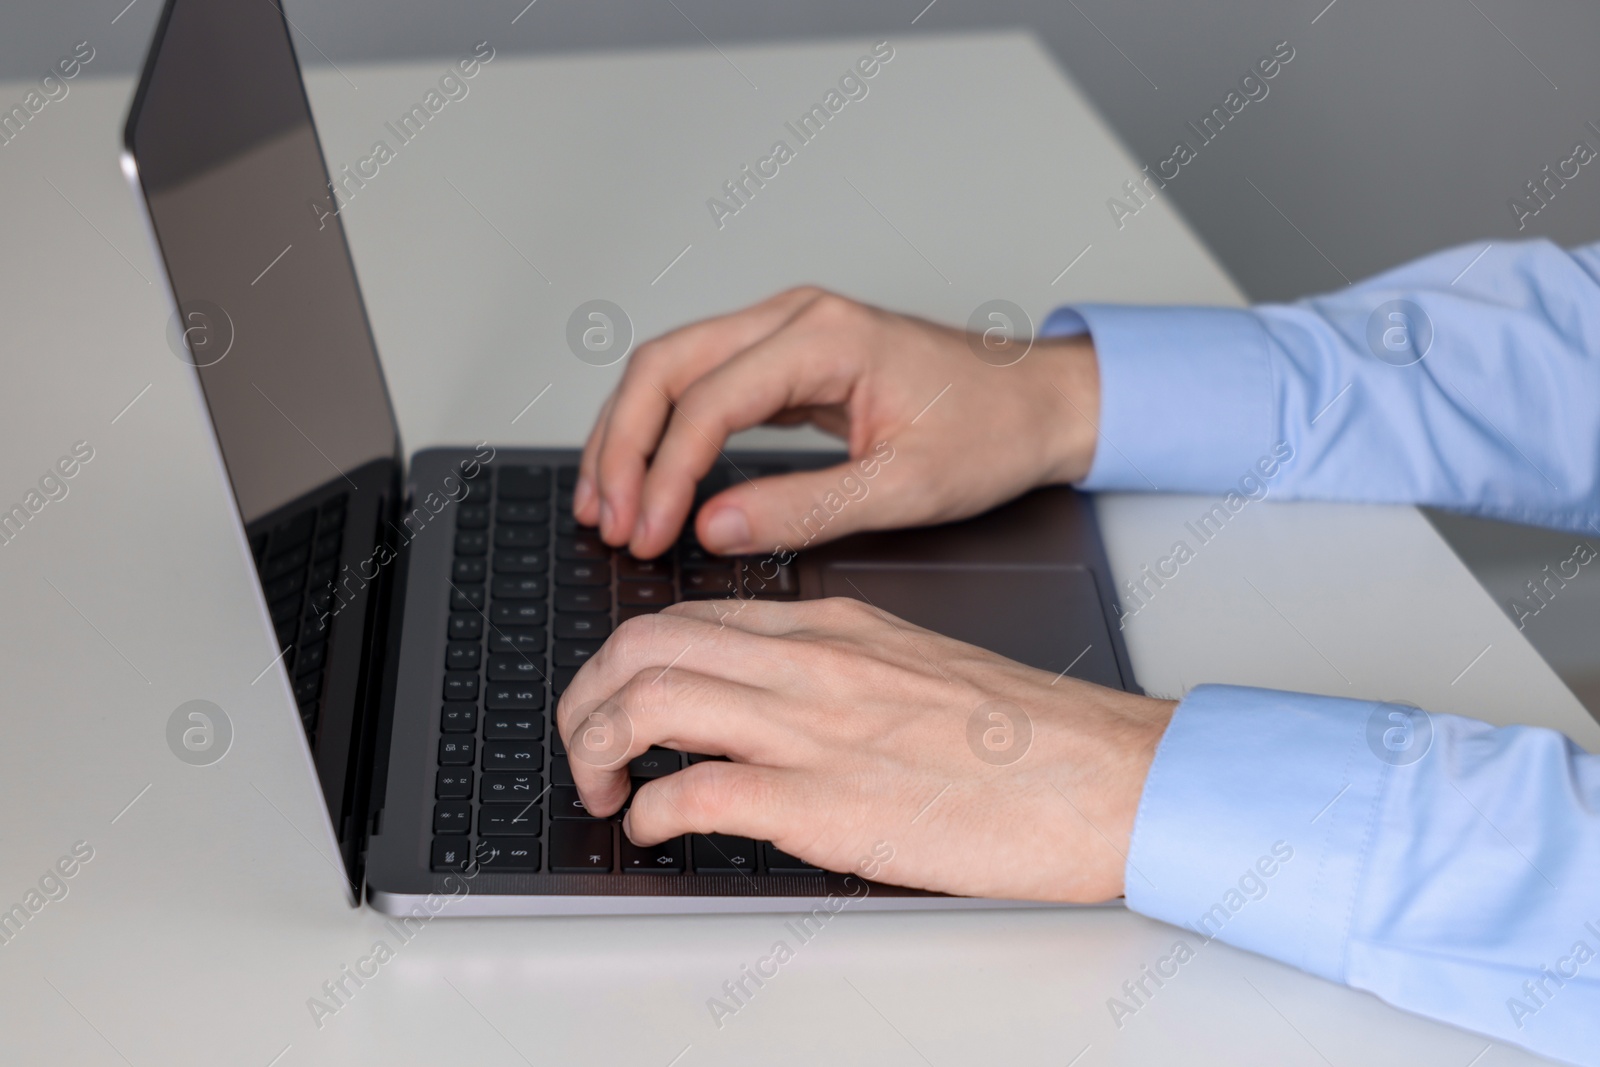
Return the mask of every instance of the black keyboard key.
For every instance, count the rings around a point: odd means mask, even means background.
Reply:
[[[612,631],[609,615],[557,613],[554,625],[554,634],[558,641],[567,640],[604,640]]]
[[[331,588],[337,573],[337,564],[331,560],[313,565],[307,576],[307,587],[313,590],[323,590]]]
[[[327,649],[327,641],[320,639],[299,649],[296,655],[295,670],[297,675],[308,674],[321,669],[325,665]]]
[[[436,799],[443,800],[449,799],[466,800],[472,797],[474,772],[470,769],[440,769],[436,776]]]
[[[486,503],[461,503],[457,509],[457,529],[486,529],[489,521],[489,509]]]
[[[452,581],[457,584],[468,583],[484,583],[487,577],[487,567],[486,560],[481,557],[468,557],[455,560],[452,569]]]
[[[470,610],[481,611],[486,605],[486,587],[482,584],[453,584],[451,593],[450,606],[452,611],[463,611]]]
[[[441,732],[455,734],[476,732],[478,712],[475,705],[457,702],[444,705],[441,715]]]
[[[296,618],[291,617],[281,620],[274,618],[275,631],[278,642],[280,648],[287,647],[294,643],[298,628],[298,622]]]
[[[460,736],[448,735],[440,739],[438,747],[438,763],[443,766],[471,766],[474,762],[476,742],[472,736]]]
[[[586,532],[559,539],[556,543],[555,555],[558,560],[600,560],[609,558],[612,549],[600,539],[597,533]]]
[[[672,584],[668,581],[629,581],[621,583],[618,587],[617,594],[619,606],[647,606],[653,608],[659,608],[672,604],[675,598]]]
[[[535,741],[490,741],[483,746],[482,757],[482,770],[487,771],[516,771],[526,773],[536,773],[543,765],[543,746]]]
[[[481,653],[480,643],[476,641],[449,641],[447,647],[446,665],[448,669],[469,671],[476,670],[480,663]]]
[[[276,553],[309,541],[315,527],[316,516],[314,510],[308,510],[277,526],[272,532],[272,550]]]
[[[566,464],[557,468],[557,487],[569,493],[575,488],[579,470],[576,465]]]
[[[477,700],[479,687],[479,679],[476,672],[446,671],[443,693],[445,700]]]
[[[455,835],[464,835],[471,832],[472,814],[472,807],[469,802],[459,801],[447,801],[436,804],[434,811],[433,830],[434,834]]]
[[[477,859],[483,869],[498,871],[533,871],[538,869],[540,856],[539,841],[513,838],[505,839],[481,838],[477,850]]]
[[[495,530],[494,543],[497,548],[518,549],[537,549],[545,547],[549,540],[549,530],[546,526],[522,525],[501,525]]]
[[[484,705],[487,710],[507,712],[524,711],[541,711],[544,706],[544,686],[538,683],[533,684],[501,682],[491,682],[485,689]]]
[[[544,716],[540,714],[518,714],[514,712],[492,712],[484,716],[484,736],[486,741],[516,741],[520,742],[541,740],[544,732]],[[567,781],[555,783],[572,785],[569,771]]]
[[[321,517],[320,524],[324,529],[344,526],[345,514],[347,503],[347,494],[341,494],[326,501],[320,506],[319,511]]]
[[[263,583],[263,591],[266,599],[271,602],[299,593],[305,578],[304,572],[297,570],[267,582]]]
[[[485,836],[537,836],[541,833],[542,813],[541,805],[531,800],[522,803],[484,804],[479,810],[478,833]]]
[[[742,583],[746,597],[762,599],[796,599],[799,595],[799,579],[797,567],[790,565],[779,565],[772,559],[763,559],[758,561],[746,562],[741,569]]]
[[[556,640],[554,644],[553,662],[556,667],[579,667],[595,654],[601,646],[601,641]]]
[[[297,704],[304,705],[315,700],[320,696],[322,681],[322,675],[320,671],[300,678],[294,683],[293,690]]]
[[[661,609],[651,606],[620,606],[617,613],[617,625],[619,626],[630,619],[645,615],[656,613]]]
[[[542,658],[547,638],[545,629],[541,627],[494,627],[489,634],[489,648],[492,653],[521,653],[537,660]]]
[[[684,571],[681,577],[683,596],[687,600],[730,598],[737,596],[734,568],[729,564],[714,568],[704,568]]]
[[[269,604],[269,614],[275,624],[291,621],[299,615],[300,597],[296,594]]]
[[[551,761],[551,781],[553,787],[571,787],[575,785],[567,757],[563,756],[554,756]]]
[[[551,488],[550,473],[547,467],[504,466],[499,469],[497,493],[497,498],[504,500],[542,500],[550,496]]]
[[[695,834],[690,836],[694,870],[698,873],[713,873],[717,874],[747,872],[753,872],[756,868],[756,853],[755,842],[748,838],[719,834]]]
[[[456,556],[483,556],[487,553],[488,539],[486,531],[480,530],[464,530],[456,532],[454,549]]]
[[[571,509],[570,502],[563,505],[564,511],[557,516],[554,525],[555,534],[559,537],[571,536],[581,531],[591,531],[595,528],[580,525],[570,513]]]
[[[726,467],[719,466],[711,469],[697,485],[694,500],[697,507],[725,489],[733,480],[735,472]]]
[[[729,561],[712,553],[695,543],[680,544],[677,555],[680,567],[688,569],[726,566]],[[685,529],[689,532],[686,536],[687,540],[693,540],[692,524]]]
[[[525,804],[540,799],[544,794],[543,781],[538,773],[493,772],[483,775],[481,798],[484,802],[497,802]]]
[[[501,523],[520,524],[534,524],[547,525],[550,520],[551,511],[547,502],[538,501],[503,500],[497,504],[495,511],[496,520]]]
[[[490,610],[490,620],[496,626],[544,626],[547,620],[546,604],[541,601],[509,601],[494,603]]]
[[[432,867],[436,870],[460,871],[471,861],[471,847],[469,839],[464,836],[441,836],[434,839],[432,849]]]
[[[339,610],[334,605],[334,595],[331,590],[323,589],[312,592],[307,600],[305,614],[307,618],[319,618],[326,613]]]
[[[249,543],[252,555],[258,566],[265,553],[268,542],[268,533],[259,533],[249,537]]]
[[[481,639],[483,627],[483,618],[478,612],[463,612],[451,614],[449,622],[449,637],[454,640],[477,640]]]
[[[612,869],[612,829],[610,824],[602,822],[562,822],[551,825],[549,863],[551,871],[557,873],[606,873]]]
[[[652,779],[664,776],[682,769],[681,754],[676,751],[659,748],[653,748],[633,758],[629,764],[629,775],[635,779]]]
[[[584,820],[595,821],[596,817],[590,814],[583,804],[575,787],[552,787],[548,801],[552,820]]]
[[[548,584],[543,575],[512,575],[496,576],[491,589],[495,600],[536,599],[544,599],[548,592]]]
[[[672,574],[672,565],[669,559],[659,557],[648,560],[642,560],[626,554],[620,554],[617,561],[619,577],[625,581],[670,581]]]
[[[492,655],[488,658],[487,673],[490,682],[517,682],[528,685],[544,681],[545,675],[541,657],[537,659],[528,656],[513,654]]]
[[[571,561],[557,562],[555,569],[556,584],[560,586],[576,586],[591,587],[608,585],[610,581],[610,567],[608,561]]]
[[[777,848],[769,842],[761,843],[763,864],[768,873],[777,874],[821,874],[823,870]]]
[[[682,838],[675,838],[650,846],[640,846],[633,844],[624,833],[620,841],[620,867],[625,872],[681,873],[684,868],[684,843]]]
[[[609,588],[597,587],[577,587],[575,588],[561,588],[556,591],[556,611],[561,612],[588,613],[609,613],[611,597]]]
[[[548,568],[549,562],[548,552],[538,549],[514,550],[497,550],[493,557],[493,566],[495,575],[538,574],[542,575]]]
[[[567,667],[558,666],[553,672],[551,679],[553,694],[557,697],[561,696],[572,681],[577,672],[577,666]]]
[[[342,532],[336,529],[318,535],[312,546],[312,559],[319,563],[330,560],[338,555],[342,546]]]

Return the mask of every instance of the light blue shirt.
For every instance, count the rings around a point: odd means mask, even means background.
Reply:
[[[1396,1005],[1573,1063],[1600,1065],[1600,761],[1557,733],[1357,701],[1208,684],[1186,695],[1157,751],[1137,814],[1126,872],[1127,904],[1135,910],[1370,992]],[[1040,334],[1091,333],[1101,366],[1101,439],[1085,489],[1226,492],[1278,443],[1294,449],[1271,483],[1275,497],[1419,503],[1600,536],[1600,244],[1569,252],[1543,241],[1476,244],[1447,250],[1329,295],[1248,310],[1084,305],[1052,313]]]

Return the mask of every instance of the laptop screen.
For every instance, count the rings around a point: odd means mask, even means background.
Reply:
[[[239,509],[248,524],[374,460],[398,458],[398,433],[302,83],[286,20],[274,0],[171,0],[125,132],[178,308],[166,331],[175,355],[196,365]]]

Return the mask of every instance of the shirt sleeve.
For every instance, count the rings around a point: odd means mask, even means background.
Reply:
[[[1132,910],[1187,928],[1162,974],[1168,977],[1215,938],[1373,993],[1400,1007],[1576,1064],[1600,1064],[1600,757],[1584,754],[1556,731],[1527,727],[1499,727],[1411,707],[1228,686],[1200,686],[1181,702],[1151,766],[1127,857],[1126,896]],[[1111,1007],[1119,1022],[1143,1008],[1139,985]]]
[[[1465,246],[1430,256],[1325,296],[1249,309],[1083,305],[1057,309],[1039,331],[1044,337],[1089,331],[1096,347],[1102,386],[1099,444],[1084,489],[1224,492],[1257,477],[1278,497],[1424,504],[1567,530],[1595,530],[1600,521],[1600,243],[1569,252],[1540,240]]]

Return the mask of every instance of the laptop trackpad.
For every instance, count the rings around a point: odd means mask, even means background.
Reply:
[[[1084,568],[1067,564],[901,563],[829,561],[821,569],[823,595],[860,599],[898,618],[1054,674],[1068,669],[1070,676],[1117,689],[1123,685],[1092,574]]]

